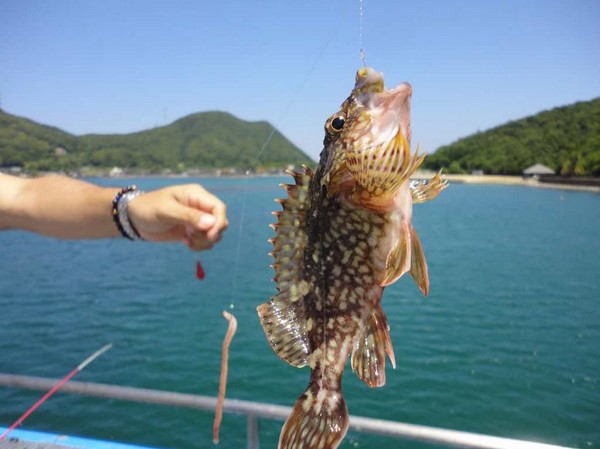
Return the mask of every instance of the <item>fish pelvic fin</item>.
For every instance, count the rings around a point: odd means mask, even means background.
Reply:
[[[410,227],[411,243],[411,259],[410,274],[413,279],[423,294],[423,295],[427,296],[429,292],[429,281],[427,264],[419,238],[413,226]]]
[[[355,341],[352,354],[351,361],[352,370],[356,373],[357,376],[371,387],[380,387],[386,384],[385,365],[385,353],[389,356],[393,368],[396,368],[395,358],[386,317],[380,305],[378,305],[371,313],[362,332]]]
[[[409,223],[402,221],[398,240],[387,256],[386,265],[386,269],[384,278],[380,285],[383,287],[390,285],[399,279],[402,275],[410,270],[411,264],[411,252],[412,248],[411,241],[411,234],[410,230],[411,226]]]
[[[437,173],[430,179],[426,181],[413,181],[410,186],[410,188],[413,204],[423,203],[435,199],[448,185],[447,180],[442,175],[441,171]]]
[[[416,231],[410,223],[402,222],[401,229],[398,241],[387,257],[385,276],[380,286],[384,287],[393,283],[399,279],[405,272],[410,272],[411,276],[423,294],[427,296],[429,292],[429,284],[428,269],[420,240]]]
[[[315,377],[315,371],[313,371],[310,384],[306,391],[298,398],[292,410],[281,431],[278,449],[336,449],[347,432],[349,424],[349,417],[347,407],[340,388],[327,389],[323,386],[317,388],[317,382],[313,381]]]
[[[310,353],[310,347],[307,330],[307,322],[304,307],[304,301],[290,301],[289,296],[280,294],[257,307],[260,322],[266,335],[267,339],[273,350],[280,358],[293,366],[300,368],[307,364]]]

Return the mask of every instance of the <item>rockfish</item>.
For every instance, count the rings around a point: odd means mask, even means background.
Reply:
[[[385,385],[385,353],[395,368],[395,361],[386,317],[381,307],[382,291],[408,271],[425,296],[429,289],[428,272],[420,241],[411,223],[413,203],[434,199],[447,185],[439,173],[426,183],[411,183],[410,178],[425,157],[410,151],[410,110],[411,86],[405,82],[390,90],[384,90],[383,75],[370,68],[358,69],[354,89],[338,111],[326,120],[324,146],[316,172],[304,166],[303,172],[289,172],[295,180],[295,185],[284,185],[289,197],[279,201],[283,210],[276,212],[276,237],[272,239],[275,277],[279,293],[257,308],[262,327],[274,352],[290,365],[297,367],[311,366],[309,387],[297,400],[281,432],[279,443],[281,449],[336,448],[346,433],[349,423],[348,413],[341,389],[341,380],[347,358],[351,354],[351,366],[356,375],[371,387]]]

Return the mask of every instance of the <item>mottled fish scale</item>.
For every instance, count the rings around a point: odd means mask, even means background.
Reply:
[[[289,197],[278,201],[283,208],[276,215],[273,257],[278,294],[258,307],[259,318],[271,347],[279,357],[295,367],[310,366],[311,374],[308,387],[297,400],[281,432],[278,447],[288,449],[335,449],[348,429],[348,413],[341,389],[341,381],[348,356],[355,374],[372,388],[385,385],[385,355],[396,366],[386,317],[381,307],[383,289],[408,271],[425,295],[429,288],[427,268],[418,236],[412,225],[412,203],[432,200],[446,187],[445,181],[438,175],[429,182],[410,185],[409,178],[424,158],[410,151],[409,111],[411,88],[405,83],[390,91],[383,91],[383,77],[371,69],[365,68],[358,71],[354,90],[338,112],[327,120],[324,147],[318,169],[314,173],[306,167],[302,173],[290,172],[296,184],[284,185]]]

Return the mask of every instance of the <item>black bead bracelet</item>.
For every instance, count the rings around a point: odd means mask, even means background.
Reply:
[[[139,233],[127,215],[126,210],[128,204],[130,200],[142,193],[142,192],[137,189],[137,186],[133,185],[121,189],[115,197],[112,203],[112,216],[115,224],[122,236],[130,240],[138,240],[142,239]],[[125,199],[127,204],[120,204]],[[135,192],[135,195],[128,195],[134,192]]]

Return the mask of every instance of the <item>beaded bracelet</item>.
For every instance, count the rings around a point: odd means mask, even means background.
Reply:
[[[129,218],[128,213],[128,206],[130,201],[144,192],[137,189],[137,186],[133,185],[119,190],[112,203],[112,216],[116,226],[122,236],[130,240],[141,240],[142,238],[137,230]]]

